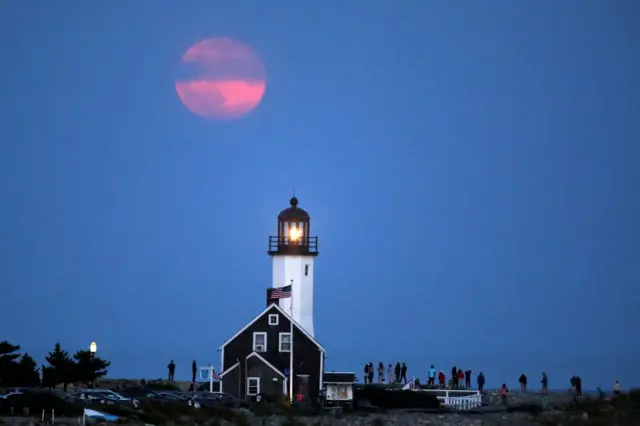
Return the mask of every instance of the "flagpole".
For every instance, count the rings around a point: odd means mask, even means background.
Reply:
[[[290,354],[289,377],[289,391],[290,401],[292,402],[294,401],[293,392],[293,366],[294,364],[293,359],[294,355],[293,350],[293,336],[294,330],[293,321],[293,280],[291,280],[290,313],[291,317],[290,322]]]

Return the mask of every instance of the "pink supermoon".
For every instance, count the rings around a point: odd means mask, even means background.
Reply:
[[[235,40],[224,38],[213,38],[204,40],[190,47],[181,59],[181,77],[176,80],[175,85],[177,93],[181,101],[191,112],[208,119],[226,120],[240,118],[256,108],[264,96],[266,85],[266,75],[264,67],[258,55],[249,47]]]

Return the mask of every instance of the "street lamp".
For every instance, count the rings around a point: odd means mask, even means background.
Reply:
[[[93,362],[93,360],[97,351],[97,345],[95,341],[91,341],[90,345],[89,346],[89,351],[91,354],[91,358]],[[95,388],[95,378],[92,382],[92,388]]]

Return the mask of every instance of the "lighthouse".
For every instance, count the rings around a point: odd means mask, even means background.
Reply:
[[[272,288],[291,286],[291,297],[278,299],[279,306],[286,312],[308,333],[313,337],[314,333],[313,307],[314,303],[314,258],[319,254],[317,237],[311,237],[310,216],[306,211],[298,207],[298,199],[294,196],[290,201],[290,206],[280,212],[278,216],[277,235],[269,237],[269,246],[268,253],[272,258]]]

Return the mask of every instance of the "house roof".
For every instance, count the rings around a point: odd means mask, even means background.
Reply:
[[[320,350],[326,354],[326,349],[311,335],[298,323],[289,315],[283,310],[279,307],[277,303],[273,303],[255,317],[247,324],[234,335],[221,345],[220,349],[224,349],[230,342],[234,340],[245,331],[258,320],[274,308],[282,315],[292,322],[295,327],[315,344]]]
[[[284,373],[280,371],[268,361],[258,353],[254,351],[247,356],[246,359],[248,359],[252,357],[256,357],[262,362],[273,370],[279,375],[283,378],[285,378],[286,377]]]
[[[325,372],[323,376],[323,383],[337,383],[352,384],[356,381],[356,377],[355,373],[347,372]]]
[[[230,372],[234,369],[240,365],[240,364],[241,363],[237,362],[229,368],[225,370],[225,371],[218,375],[221,377],[224,377],[226,374]]]

